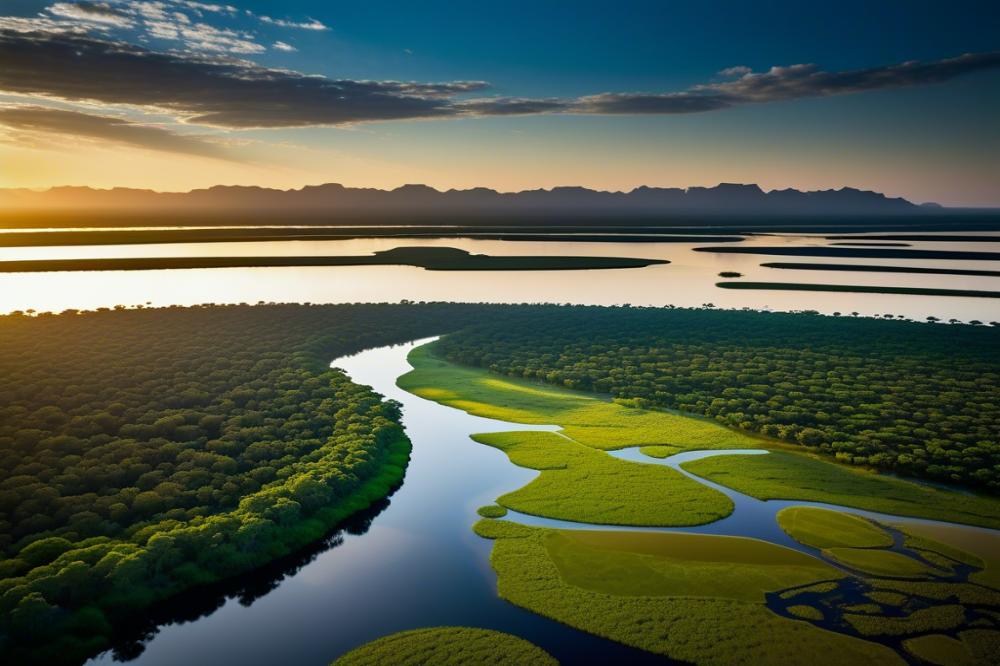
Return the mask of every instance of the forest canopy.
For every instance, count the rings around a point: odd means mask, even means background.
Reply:
[[[1000,492],[1000,329],[980,326],[942,325],[865,318],[700,309],[609,308],[576,306],[512,311],[501,323],[482,322],[443,339],[437,348],[450,361],[487,368],[497,373],[607,394],[632,406],[672,408],[711,417],[727,425],[821,450],[845,463]]]
[[[328,366],[333,357],[443,331],[479,308],[475,306],[291,306],[148,309],[0,317],[0,655],[6,663],[73,661],[106,645],[115,619],[188,588],[254,568],[323,537],[337,521],[385,495],[402,476],[409,448],[400,426],[400,408]]]

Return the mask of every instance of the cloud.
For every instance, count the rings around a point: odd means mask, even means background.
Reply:
[[[276,41],[272,46],[273,49],[286,52],[294,52],[298,50],[293,46],[282,41]]]
[[[142,124],[116,117],[91,114],[48,107],[27,105],[0,105],[0,126],[22,133],[49,135],[72,136],[116,143],[144,149],[177,153],[221,159],[230,159],[223,147],[199,137],[179,134],[160,127]]]
[[[740,65],[726,68],[719,72],[720,76],[728,78],[738,76],[742,76],[751,73],[752,69],[749,67]]]
[[[131,28],[134,24],[132,20],[127,13],[113,6],[107,2],[82,2],[76,3],[58,2],[45,9],[48,13],[63,18],[109,25],[121,28]]]
[[[455,95],[483,90],[487,85],[481,82],[426,83],[340,80],[263,67],[244,60],[188,54],[156,52],[137,46],[85,36],[38,33],[0,32],[0,92],[161,109],[192,123],[234,128],[334,125],[379,120],[443,117],[459,113],[451,102]]]
[[[164,111],[185,122],[236,129],[343,125],[375,121],[464,117],[554,114],[687,114],[717,111],[737,106],[940,83],[968,74],[1000,67],[1000,52],[973,54],[929,62],[910,62],[858,70],[828,72],[808,63],[774,68],[762,73],[745,72],[736,79],[699,85],[677,92],[608,92],[572,98],[477,97],[490,86],[477,80],[431,83],[337,79],[266,67],[227,56],[155,51],[102,37],[61,32],[57,30],[27,31],[0,26],[0,92],[66,100],[133,106]],[[175,22],[158,27],[164,39],[183,39],[199,45],[202,51],[228,52],[259,52],[256,45],[239,45],[244,34],[195,23],[179,25]],[[154,15],[163,8],[154,6],[148,10]]]
[[[324,31],[331,29],[321,22],[315,19],[310,19],[304,22],[297,22],[288,20],[276,19],[265,15],[257,16],[262,22],[286,28],[300,29],[316,31]]]

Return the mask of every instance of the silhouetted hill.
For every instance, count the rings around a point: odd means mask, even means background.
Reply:
[[[667,188],[640,187],[628,192],[607,192],[578,187],[561,187],[504,193],[485,188],[440,191],[424,185],[407,185],[391,190],[346,187],[333,183],[290,190],[243,186],[219,186],[182,193],[162,193],[145,190],[120,188],[101,190],[84,187],[58,187],[43,191],[20,189],[0,190],[0,210],[73,211],[130,211],[154,214],[179,212],[284,213],[295,215],[353,216],[372,215],[507,215],[576,216],[585,215],[650,216],[724,214],[767,215],[866,215],[911,214],[933,210],[926,204],[918,206],[901,198],[890,198],[880,193],[849,188],[805,192],[792,189],[765,191],[755,184],[721,184],[715,187]]]

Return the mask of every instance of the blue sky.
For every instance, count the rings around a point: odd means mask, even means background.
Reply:
[[[92,93],[61,83],[44,88],[0,76],[0,129],[0,160],[0,186],[71,183],[187,189],[220,181],[285,186],[328,181],[384,187],[419,181],[443,188],[483,185],[506,190],[569,184],[624,190],[641,184],[683,186],[737,180],[772,187],[826,188],[847,185],[958,205],[1000,205],[1000,59],[1000,9],[996,2],[753,2],[511,2],[499,3],[125,0],[94,2],[7,0],[0,9],[0,29],[45,30],[61,39],[124,40],[149,54],[173,53],[170,68],[206,58],[242,58],[262,68],[323,77],[350,90],[346,96],[289,97],[294,118],[279,117],[280,90],[266,100],[239,90],[207,106],[175,86],[165,98],[152,85],[148,98],[106,94],[84,58],[52,60],[64,72],[26,72],[38,82],[78,73],[96,84]],[[45,133],[70,133],[82,142],[57,158]],[[396,86],[387,92],[384,82],[446,83],[448,91]],[[72,166],[95,158],[109,164],[99,175]],[[117,160],[148,165],[149,171],[119,168]],[[9,58],[28,58],[19,41]],[[856,70],[876,70],[859,82]],[[157,69],[143,79],[155,82]]]

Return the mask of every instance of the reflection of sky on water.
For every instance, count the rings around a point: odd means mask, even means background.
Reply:
[[[714,286],[720,271],[740,271],[746,280],[988,290],[1000,290],[1000,278],[963,276],[779,270],[759,267],[764,261],[826,262],[998,270],[997,262],[959,262],[944,260],[837,259],[701,253],[690,250],[704,244],[588,243],[512,242],[460,239],[356,239],[348,240],[14,248],[0,248],[0,260],[101,257],[329,255],[365,255],[399,246],[447,246],[491,255],[543,255],[612,256],[669,259],[672,264],[635,269],[547,272],[444,272],[397,266],[254,268],[72,273],[0,274],[0,312],[30,308],[40,311],[150,303],[154,305],[272,301],[287,302],[337,302],[421,300],[611,304],[700,306],[706,302],[728,308],[813,309],[828,313],[895,314],[922,319],[927,316],[987,321],[1000,319],[1000,301],[991,299],[873,294],[723,290]],[[829,242],[816,236],[753,236],[740,245],[825,245]],[[998,243],[911,241],[912,249],[975,250],[1000,252]]]

